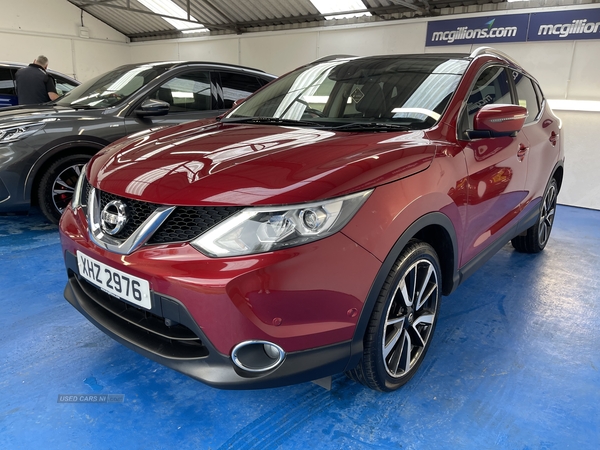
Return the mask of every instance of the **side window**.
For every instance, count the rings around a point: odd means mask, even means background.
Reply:
[[[493,66],[484,70],[477,80],[468,98],[467,103],[466,113],[463,118],[466,129],[472,129],[473,125],[473,119],[476,112],[484,106],[490,104],[512,104],[509,80],[506,71],[503,67]]]
[[[262,83],[257,78],[253,76],[243,74],[228,72],[221,72],[220,74],[224,100],[224,108],[228,109],[232,107],[235,100],[244,99],[257,90],[262,87]]]
[[[212,109],[211,87],[210,83],[209,72],[195,72],[188,74],[183,74],[171,79],[150,94],[149,98],[166,101],[170,106],[170,112],[208,111]]]
[[[77,86],[70,81],[62,77],[56,75],[52,75],[55,81],[57,93],[60,97],[61,96],[69,92]]]
[[[525,122],[526,124],[535,121],[539,115],[540,111],[540,106],[536,92],[531,79],[519,72],[513,71],[513,77],[516,88],[519,105],[528,109],[528,116]]]
[[[10,69],[6,68],[0,68],[0,94],[11,95],[16,95],[15,91],[15,87],[14,83]]]
[[[18,104],[15,89],[15,84],[12,77],[11,70],[7,68],[0,68],[0,108],[10,106]]]

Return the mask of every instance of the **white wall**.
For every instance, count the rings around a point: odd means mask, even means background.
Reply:
[[[425,47],[427,19],[415,19],[388,23],[276,32],[184,40],[136,43],[130,44],[132,62],[142,62],[157,59],[189,59],[228,62],[259,68],[280,76],[298,66],[324,56],[335,54],[365,55],[403,53],[461,52],[469,53],[474,49],[469,46]],[[540,83],[547,97],[553,99],[600,100],[600,40],[577,41],[500,44],[494,46],[520,62]],[[600,113],[555,111],[563,122],[563,129],[566,157],[564,184],[558,201],[564,204],[600,209],[600,157],[596,156],[600,151],[596,142],[596,130],[600,124]],[[526,11],[496,12],[491,14],[504,14],[526,12]]]
[[[129,63],[130,57],[129,41],[127,37],[84,12],[83,19],[84,25],[89,31],[90,38],[79,38],[79,28],[81,24],[81,10],[65,0],[0,0],[0,61],[9,61],[31,63],[38,55],[42,54],[48,57],[50,68],[84,81],[117,66]]]
[[[90,39],[79,38],[80,10],[64,0],[0,0],[2,13],[0,19],[0,60],[29,62],[39,54],[49,56],[50,67],[85,80],[125,63],[165,60],[202,60],[239,64],[258,68],[277,75],[283,74],[298,66],[327,55],[336,54],[368,55],[379,54],[439,52],[471,52],[471,46],[425,47],[427,21],[448,19],[448,15],[437,19],[414,19],[383,23],[238,35],[129,43],[126,37],[84,13],[84,24],[90,31]],[[494,46],[517,60],[539,80],[547,97],[555,99],[600,100],[600,40],[503,44]],[[600,158],[596,157],[596,129],[600,123],[600,113],[588,113],[557,111],[563,122],[566,154],[565,178],[559,201],[564,204],[600,209]],[[480,13],[487,15],[522,13],[532,10],[514,10]]]

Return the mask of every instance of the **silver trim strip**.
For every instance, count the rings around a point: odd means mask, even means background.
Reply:
[[[124,241],[118,240],[104,233],[101,227],[101,219],[100,198],[96,194],[96,189],[91,187],[88,198],[88,211],[89,235],[91,240],[100,247],[117,254],[124,255],[129,255],[146,243],[172,212],[176,206],[161,206],[156,209],[129,238]]]

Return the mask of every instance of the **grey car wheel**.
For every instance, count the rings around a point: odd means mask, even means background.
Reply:
[[[78,154],[59,159],[50,166],[41,179],[38,191],[38,200],[40,208],[44,215],[52,222],[58,224],[61,216],[64,210],[71,201],[77,181],[81,172],[82,167],[88,162],[91,156],[83,154]]]
[[[431,341],[436,324],[441,298],[441,276],[439,260],[435,251],[428,243],[412,240],[397,260],[389,274],[373,310],[365,336],[363,356],[357,368],[350,371],[349,376],[373,389],[381,391],[392,391],[403,385],[411,379],[422,362]]]

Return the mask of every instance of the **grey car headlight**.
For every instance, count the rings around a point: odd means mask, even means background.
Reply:
[[[214,257],[224,257],[246,255],[272,251],[304,244],[332,235],[345,226],[371,194],[371,190],[338,198],[305,204],[280,207],[249,207],[230,217],[191,242],[191,245],[206,255]]]
[[[37,122],[35,123],[24,123],[20,124],[0,127],[0,144],[14,142],[25,138],[33,134],[45,126],[45,123],[41,122]]]

